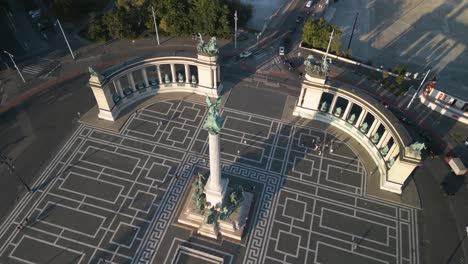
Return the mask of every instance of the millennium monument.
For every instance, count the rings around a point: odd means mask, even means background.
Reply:
[[[213,103],[207,95],[206,100],[208,107],[208,113],[203,128],[208,131],[209,153],[209,176],[206,182],[204,176],[200,174],[193,184],[178,220],[181,223],[197,228],[199,234],[217,239],[220,234],[237,240],[241,240],[253,198],[253,194],[245,191],[241,185],[229,186],[229,179],[221,177],[220,146],[220,133],[224,119],[220,116],[217,108],[220,103],[220,97]]]

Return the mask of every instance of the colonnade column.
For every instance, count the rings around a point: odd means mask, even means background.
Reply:
[[[177,78],[176,80],[177,76],[176,75],[175,64],[170,64],[172,78],[172,82],[177,82]]]
[[[122,89],[121,84],[119,79],[117,79],[113,81],[114,85],[114,86],[116,89],[120,97],[123,98],[124,96],[123,90]]]
[[[130,74],[127,74],[127,77],[132,90],[135,91],[136,91],[136,89],[134,79],[132,73],[128,73]]]
[[[186,83],[190,83],[190,66],[189,64],[185,64],[185,75]]]
[[[379,128],[381,122],[379,120],[375,119],[374,120],[374,121],[371,126],[367,134],[367,137],[371,137],[378,129],[378,126]]]
[[[399,147],[396,145],[398,145],[395,141],[394,143],[387,154],[384,159],[388,161],[389,160],[392,158],[393,158],[397,155],[399,151]]]
[[[343,119],[346,120],[348,119],[348,116],[352,108],[353,104],[352,102],[348,100],[348,104],[342,116]]]
[[[391,137],[391,134],[386,130],[383,134],[383,135],[380,139],[377,145],[376,145],[378,149],[379,149],[386,145],[389,141]]]
[[[337,98],[338,100],[338,95],[335,94],[332,100],[329,111],[328,112],[328,113],[333,115],[333,110],[336,104]]]
[[[141,71],[143,76],[145,87],[149,87],[149,83],[147,74],[146,69],[147,68],[142,68]]]
[[[160,65],[156,65],[158,78],[159,82],[159,84],[165,83],[164,82],[163,78],[162,80],[161,68],[160,70]]]
[[[360,114],[355,124],[356,127],[359,128],[360,128],[360,127],[362,124],[364,120],[367,113],[368,112],[364,109],[362,109]]]

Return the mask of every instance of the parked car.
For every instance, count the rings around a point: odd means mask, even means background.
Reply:
[[[285,54],[285,49],[282,45],[280,48],[279,46],[279,54],[280,56],[284,56]]]
[[[242,52],[239,56],[241,57],[239,58],[246,58],[252,55],[252,52],[247,50],[247,51]]]
[[[303,18],[300,16],[298,16],[296,20],[296,24],[297,22],[298,24],[302,22]]]
[[[312,6],[313,2],[314,1],[308,1],[306,5],[307,8],[310,8]]]

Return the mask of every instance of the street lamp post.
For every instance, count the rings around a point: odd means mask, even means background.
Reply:
[[[234,15],[235,25],[235,44],[234,42],[235,46],[235,49],[237,49],[237,23],[238,19],[237,14],[237,10],[236,10]]]
[[[4,50],[4,54],[5,52],[10,58],[13,64],[21,78],[24,83],[26,82],[21,72],[15,62],[13,58],[14,56],[8,52]]]
[[[159,35],[158,32],[156,20],[154,9],[153,5],[151,8],[152,10],[153,17],[155,30],[157,39],[157,44],[160,45]]]
[[[74,61],[75,59],[75,57],[71,48],[69,44],[68,40],[66,36],[59,20],[58,18],[55,24],[55,25],[59,24],[58,25],[62,33],[67,45],[73,59]]]
[[[421,83],[420,84],[420,85],[413,95],[411,99],[406,108],[407,110],[413,102],[415,98],[419,93],[421,88],[422,88],[425,81],[431,70],[429,69],[426,74]]]

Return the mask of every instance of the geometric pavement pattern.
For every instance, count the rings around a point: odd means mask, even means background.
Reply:
[[[345,143],[321,130],[226,108],[219,108],[225,119],[221,136],[221,152],[223,177],[229,177],[232,184],[240,183],[254,194],[254,209],[250,212],[247,229],[240,244],[227,239],[213,240],[197,235],[195,230],[177,223],[177,215],[195,174],[208,172],[208,132],[201,127],[206,115],[206,107],[198,102],[174,100],[160,102],[138,111],[130,118],[120,133],[116,133],[81,124],[42,173],[34,187],[34,192],[23,197],[0,228],[0,263],[323,263],[373,263],[418,264],[417,209],[365,196],[366,172],[355,152]],[[320,150],[313,150],[319,141],[321,145]],[[22,223],[26,226],[21,231],[17,227]]]

